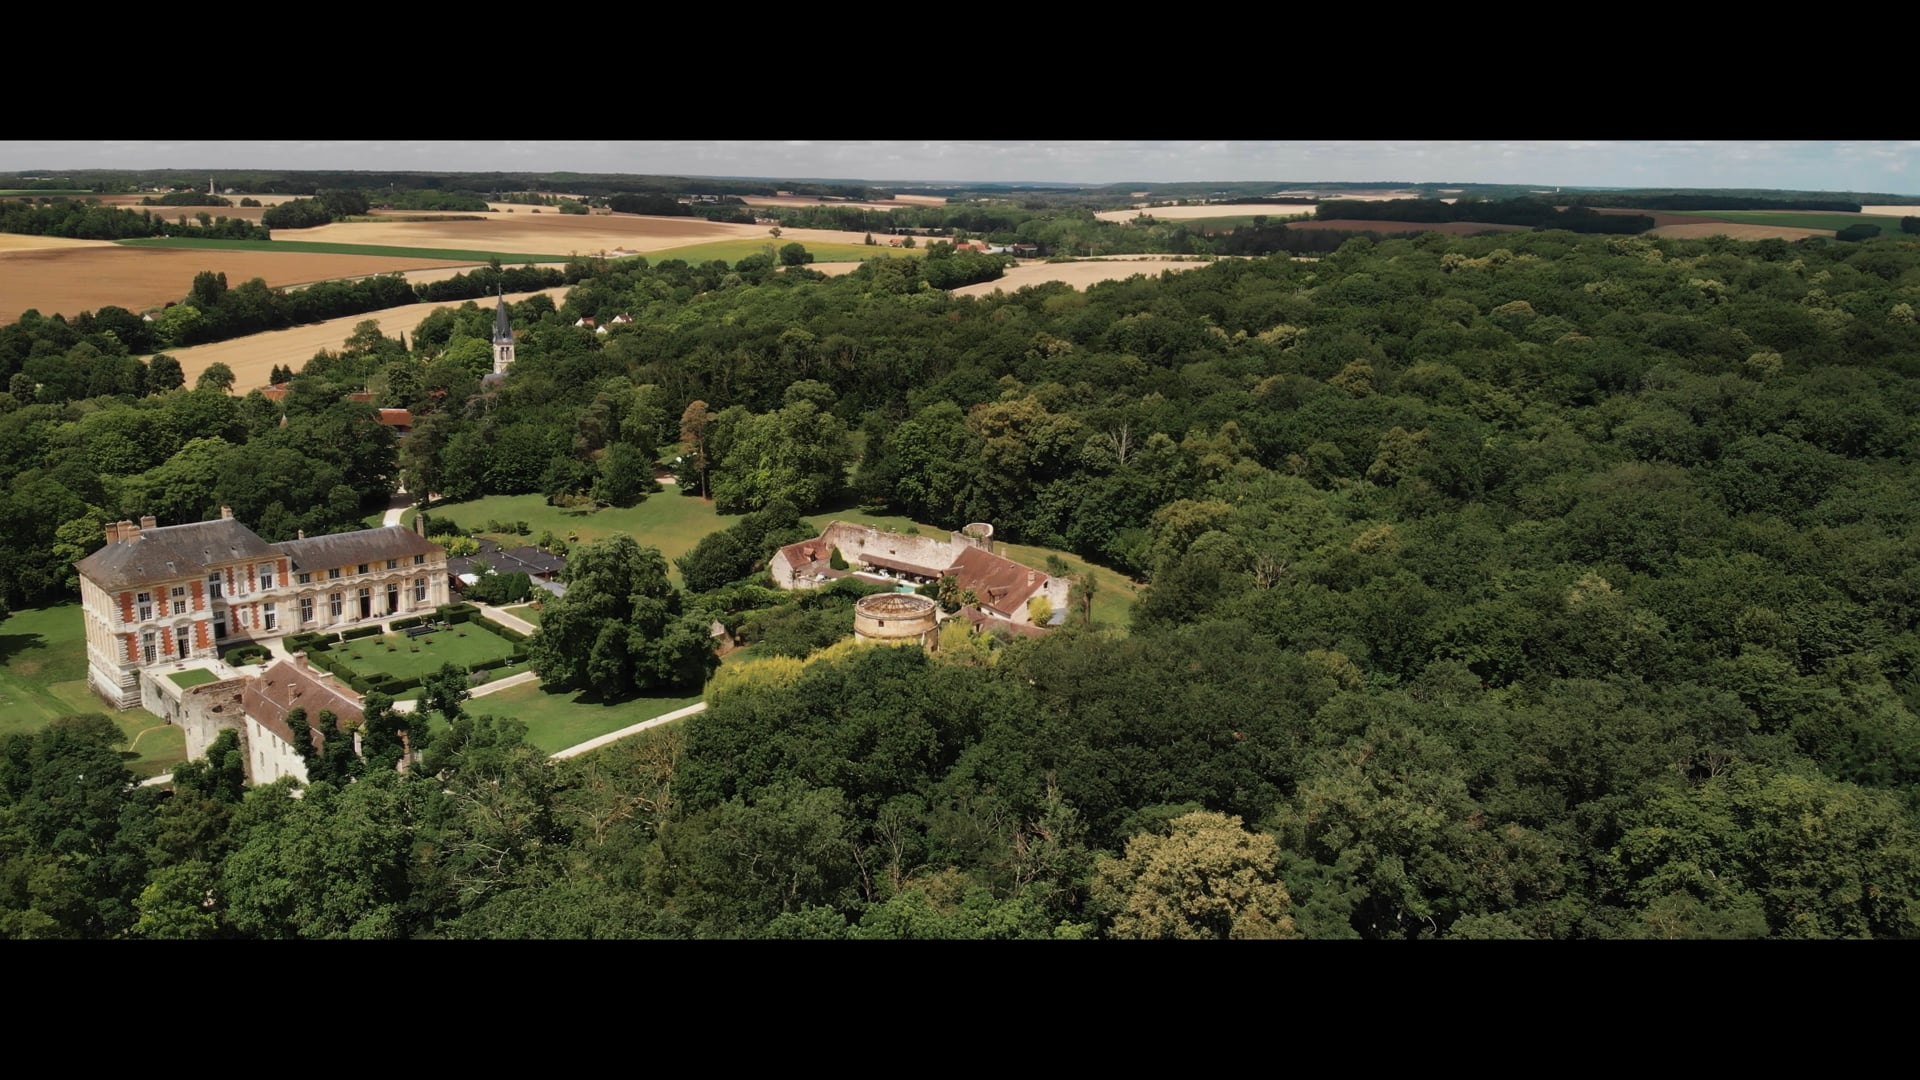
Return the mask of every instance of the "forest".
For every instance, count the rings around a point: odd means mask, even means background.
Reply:
[[[1541,232],[1346,241],[1318,261],[1239,257],[1157,277],[957,298],[927,284],[919,258],[877,260],[848,275],[637,260],[593,266],[558,307],[541,297],[512,307],[519,356],[504,383],[482,388],[492,305],[447,307],[400,341],[367,329],[307,364],[282,402],[163,384],[51,402],[0,396],[0,586],[12,605],[57,599],[107,521],[144,513],[191,521],[228,502],[266,538],[348,527],[397,480],[456,499],[529,492],[590,501],[636,463],[680,457],[678,491],[626,490],[635,499],[712,498],[745,518],[685,557],[679,586],[643,536],[585,546],[581,598],[527,647],[561,682],[706,685],[707,712],[561,763],[528,746],[518,722],[443,686],[424,762],[407,773],[347,761],[295,800],[286,785],[247,789],[232,745],[180,770],[172,792],[128,786],[111,725],[81,716],[0,741],[0,935],[104,938],[1905,938],[1920,935],[1920,486],[1912,481],[1920,397],[1920,244],[1653,239]],[[849,594],[794,598],[765,588],[765,559],[811,512],[895,513],[940,528],[992,521],[997,539],[1075,553],[1145,584],[1129,621],[1099,622],[1077,601],[1064,626],[1036,639],[1002,640],[949,623],[936,651],[840,644]],[[716,670],[689,633],[706,618],[783,645],[772,658]],[[366,386],[420,418],[401,448],[341,392]],[[599,336],[574,321],[635,317]],[[66,347],[112,353],[98,332]]]

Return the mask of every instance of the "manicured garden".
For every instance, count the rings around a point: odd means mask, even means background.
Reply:
[[[330,647],[329,655],[362,676],[387,675],[397,679],[420,678],[438,671],[445,664],[451,662],[467,668],[505,658],[518,648],[516,644],[471,621],[412,638],[401,632],[340,642]]]
[[[0,735],[34,732],[58,717],[89,713],[107,714],[129,739],[121,752],[131,770],[141,776],[159,775],[184,758],[183,732],[141,708],[115,712],[89,689],[86,679],[87,657],[82,610],[77,602],[47,607],[15,611],[0,622]]]

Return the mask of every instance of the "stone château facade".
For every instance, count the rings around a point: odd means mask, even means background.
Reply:
[[[990,550],[992,526],[978,523],[944,537],[908,534],[834,521],[817,538],[782,547],[770,560],[769,569],[775,584],[784,589],[814,588],[838,578],[857,574],[920,586],[952,575],[961,591],[972,590],[982,611],[993,619],[1019,625],[1031,625],[1027,604],[1033,596],[1047,595],[1055,612],[1064,616],[1070,582],[995,554]],[[849,569],[840,571],[831,565],[835,549]]]
[[[338,629],[434,609],[449,602],[445,550],[399,525],[268,544],[223,508],[219,520],[160,527],[152,516],[106,526],[106,545],[78,563],[89,661],[89,685],[115,708],[129,708],[141,701],[141,673],[179,660],[217,657],[222,647],[301,631]]]

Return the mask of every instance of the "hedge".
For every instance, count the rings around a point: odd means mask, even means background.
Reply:
[[[424,616],[415,616],[392,621],[389,625],[392,630],[402,630],[428,622],[430,617]]]
[[[343,641],[378,635],[384,632],[378,624],[355,628],[342,632],[341,637]]]
[[[461,603],[445,606],[438,610],[439,617],[444,621],[450,624],[455,624],[467,622],[479,614],[479,610],[476,606],[469,603]]]
[[[528,635],[519,631],[507,627],[483,615],[475,615],[470,621],[513,643],[523,643],[528,639]]]
[[[339,635],[335,633],[313,631],[290,635],[284,639],[284,646],[290,652],[297,652],[323,650],[329,645],[340,640]]]

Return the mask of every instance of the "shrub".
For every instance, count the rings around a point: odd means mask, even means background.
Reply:
[[[380,634],[382,631],[378,624],[355,628],[342,632],[341,637],[343,641],[363,638]]]
[[[428,619],[424,616],[417,616],[394,620],[389,626],[395,630],[402,630],[425,623]]]

